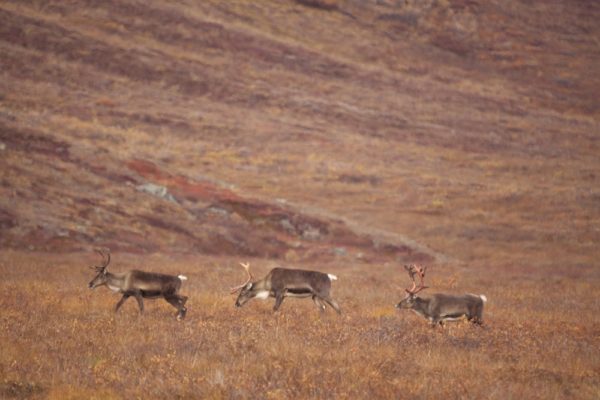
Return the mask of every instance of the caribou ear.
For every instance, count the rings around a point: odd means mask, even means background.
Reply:
[[[251,282],[247,284],[245,288],[246,290],[250,290],[252,288],[253,284],[252,282]]]
[[[405,270],[410,271],[411,270],[410,266],[405,264],[404,266]]]

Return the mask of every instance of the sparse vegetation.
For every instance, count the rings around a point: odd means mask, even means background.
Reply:
[[[599,250],[600,202],[598,121],[600,9],[594,1],[391,1],[298,0],[294,1],[92,2],[74,1],[5,1],[0,4],[0,286],[0,398],[488,398],[598,398],[600,383]],[[226,289],[240,280],[238,262],[250,260],[258,276],[281,264],[336,273],[333,293],[344,313],[319,315],[311,301],[286,300],[279,315],[272,315],[272,303],[255,302],[237,311]],[[117,298],[108,291],[90,292],[86,287],[96,245],[113,250],[115,271],[137,268],[189,276],[183,290],[189,295],[187,320],[176,324],[169,304],[147,301],[145,316],[138,316],[135,302],[126,303],[118,316],[111,311]],[[429,264],[431,291],[485,293],[484,330],[460,323],[433,331],[419,316],[394,311],[407,279],[400,266],[411,260]]]
[[[553,271],[544,276],[515,271],[512,282],[497,281],[498,268],[467,271],[446,265],[429,272],[439,291],[456,291],[442,282],[453,273],[462,273],[458,290],[484,290],[489,299],[484,312],[485,327],[479,328],[465,322],[449,323],[442,329],[431,329],[426,321],[416,315],[392,311],[408,279],[403,269],[395,266],[366,269],[344,263],[333,263],[321,267],[339,276],[332,289],[344,311],[340,317],[331,310],[320,316],[311,301],[287,299],[278,314],[272,314],[272,300],[251,302],[237,310],[227,288],[241,279],[237,260],[225,258],[113,255],[114,269],[138,267],[174,274],[184,271],[190,279],[184,283],[184,291],[190,295],[187,320],[175,323],[171,306],[161,301],[146,301],[146,314],[140,317],[135,302],[126,303],[118,314],[112,313],[117,296],[108,291],[89,291],[85,285],[93,274],[85,266],[96,259],[93,254],[26,254],[5,251],[0,254],[2,324],[0,329],[2,396],[53,398],[209,397],[268,398],[422,397],[521,398],[594,398],[598,393],[598,332],[600,322],[596,316],[599,294],[598,276],[588,281],[568,279],[571,270]],[[255,262],[260,271],[268,271],[267,264]],[[375,286],[378,290],[360,289]]]

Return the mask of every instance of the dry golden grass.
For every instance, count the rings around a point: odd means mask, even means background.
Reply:
[[[341,278],[333,284],[333,294],[344,310],[340,317],[330,310],[322,316],[309,300],[286,300],[279,314],[271,312],[272,302],[254,301],[237,310],[226,288],[243,276],[234,259],[113,254],[113,271],[142,266],[149,270],[187,274],[182,293],[190,296],[188,318],[177,323],[173,309],[163,301],[146,301],[146,314],[139,316],[136,302],[130,299],[116,316],[112,311],[118,297],[105,289],[89,290],[85,286],[93,273],[84,267],[96,261],[88,254],[53,255],[2,251],[1,255],[0,342],[0,394],[4,397],[63,398],[370,398],[526,398],[531,399],[598,398],[600,385],[600,321],[596,312],[600,295],[598,276],[586,281],[570,277],[566,271],[556,271],[544,277],[529,276],[517,271],[513,276],[501,277],[494,269],[472,272],[449,265],[433,269],[430,280],[441,290],[485,292],[489,299],[484,314],[486,325],[482,329],[463,322],[449,324],[441,329],[431,329],[426,321],[408,312],[394,311],[406,278],[397,266],[379,267],[333,263],[325,266],[307,265],[337,274]],[[257,276],[267,271],[274,263],[252,260]]]
[[[0,5],[0,269],[0,398],[396,398],[600,398],[599,243],[600,239],[598,109],[597,43],[600,9],[591,1],[434,1],[414,2],[321,0],[276,1],[210,0],[199,2],[124,1],[78,2],[3,1]],[[141,183],[173,185],[176,178],[188,183],[212,183],[248,201],[290,206],[300,217],[342,222],[374,243],[432,249],[440,261],[427,276],[433,290],[487,294],[484,330],[460,323],[432,331],[421,317],[394,310],[407,278],[396,263],[410,256],[355,248],[299,237],[277,254],[301,267],[319,269],[340,275],[333,289],[344,315],[320,314],[309,300],[286,300],[279,315],[271,313],[272,302],[253,302],[237,311],[227,289],[242,277],[235,254],[268,254],[286,233],[235,212],[227,213],[211,200],[176,194],[176,203],[138,191]],[[176,323],[173,309],[163,301],[148,301],[143,318],[132,299],[114,316],[112,309],[119,298],[105,289],[87,290],[95,255],[74,252],[100,245],[115,249],[113,270],[136,267],[190,276],[182,291],[190,296],[188,320]],[[132,161],[154,166],[174,181],[156,181],[131,169]],[[277,264],[273,260],[251,259],[258,276]],[[228,256],[212,259],[201,252]]]

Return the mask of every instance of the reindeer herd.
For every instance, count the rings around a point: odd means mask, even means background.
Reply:
[[[285,297],[311,298],[322,313],[328,305],[341,315],[340,307],[330,294],[331,282],[338,279],[335,275],[316,271],[281,268],[274,268],[262,279],[255,281],[248,264],[240,263],[248,276],[245,282],[231,289],[232,294],[239,293],[234,306],[241,307],[252,298],[265,299],[271,297],[275,298],[274,311],[278,311]],[[177,320],[184,320],[187,310],[185,306],[188,297],[178,294],[183,281],[188,279],[183,275],[177,276],[133,270],[121,273],[112,273],[107,270],[110,259],[110,253],[96,250],[102,257],[102,265],[90,267],[96,271],[96,275],[88,285],[91,290],[103,285],[122,296],[115,307],[115,313],[129,297],[134,296],[138,303],[141,314],[144,310],[143,298],[163,298],[177,310]],[[469,294],[457,295],[437,293],[427,297],[416,296],[419,292],[427,288],[424,284],[426,267],[412,264],[404,266],[412,282],[412,287],[405,289],[407,296],[394,307],[401,309],[408,309],[429,320],[432,328],[445,322],[464,318],[476,325],[482,325],[483,304],[488,300],[484,295]],[[415,277],[419,278],[418,286]]]

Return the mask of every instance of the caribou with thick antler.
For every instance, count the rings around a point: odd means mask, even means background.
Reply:
[[[405,289],[407,296],[395,306],[396,308],[405,309],[409,309],[422,316],[428,319],[434,328],[438,323],[443,326],[443,321],[457,320],[463,317],[477,325],[481,325],[483,321],[482,319],[483,307],[487,299],[484,295],[467,294],[461,295],[455,295],[438,293],[426,298],[420,298],[417,294],[428,287],[424,285],[424,280],[426,268],[412,264],[403,266],[408,272],[412,282],[412,287],[409,289]],[[420,283],[418,287],[415,281],[415,275],[419,277]]]
[[[95,270],[97,274],[88,286],[91,289],[104,285],[113,291],[122,294],[122,297],[116,305],[115,312],[119,310],[123,303],[131,296],[135,297],[139,305],[140,313],[144,312],[143,298],[163,298],[170,304],[178,310],[177,315],[178,321],[185,317],[187,310],[185,304],[188,298],[179,294],[182,282],[188,278],[182,275],[177,276],[133,270],[121,273],[111,273],[107,271],[107,267],[110,262],[110,252],[105,253],[100,250],[95,250],[102,256],[102,264],[98,266],[89,267]]]
[[[315,271],[295,269],[277,268],[272,269],[263,279],[255,281],[251,273],[249,264],[240,263],[245,270],[247,275],[247,280],[242,284],[235,287],[231,288],[231,293],[240,292],[235,303],[236,307],[240,307],[253,298],[266,299],[269,297],[275,297],[275,304],[273,310],[277,311],[281,305],[285,297],[311,297],[318,308],[323,312],[326,308],[325,304],[330,305],[339,314],[341,311],[336,301],[332,299],[330,295],[331,281],[338,278],[334,275]]]

